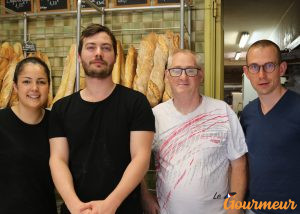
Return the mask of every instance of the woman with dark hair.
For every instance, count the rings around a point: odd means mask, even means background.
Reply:
[[[50,82],[49,70],[46,64],[38,58],[34,57],[30,57],[24,59],[17,64],[14,76],[13,83],[14,89],[17,93],[19,101],[17,105],[10,108],[0,110],[0,187],[0,213],[11,214],[27,213],[34,214],[53,214],[57,213],[53,186],[49,166],[49,160],[48,121],[49,111],[44,109],[47,103],[48,94]]]

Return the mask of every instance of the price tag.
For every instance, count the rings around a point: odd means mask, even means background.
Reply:
[[[27,42],[23,44],[23,51],[28,52],[36,52],[36,44],[35,44],[31,42]]]

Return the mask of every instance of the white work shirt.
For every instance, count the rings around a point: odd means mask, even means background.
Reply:
[[[234,160],[244,155],[247,151],[244,135],[237,116],[225,102],[202,96],[202,103],[191,113],[184,115],[177,111],[172,100],[163,103],[153,108],[156,122],[156,132],[153,145],[153,149],[155,157],[157,176],[156,190],[161,214],[197,214],[201,213],[212,214],[225,214],[226,212],[223,207],[224,199],[228,192],[228,171],[230,160]],[[217,195],[221,195],[219,199],[214,199]]]

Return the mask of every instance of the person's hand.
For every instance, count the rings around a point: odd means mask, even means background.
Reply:
[[[159,206],[157,201],[157,197],[155,196],[151,193],[147,191],[147,192],[142,195],[142,202],[143,210],[145,214],[159,214]]]
[[[86,204],[90,207],[91,211],[90,213],[93,214],[115,214],[117,207],[116,207],[111,204],[110,204],[105,200],[98,200],[96,201],[92,201]]]
[[[91,214],[92,213],[91,209],[87,208],[89,209],[85,209],[84,211],[80,212],[80,214]]]
[[[71,207],[69,209],[72,214],[90,214],[91,212],[91,206],[87,203],[79,202],[81,203],[75,204]]]

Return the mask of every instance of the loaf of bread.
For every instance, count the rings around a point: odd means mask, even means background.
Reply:
[[[153,66],[153,58],[156,46],[157,39],[157,35],[154,33],[150,33],[144,38],[141,41],[138,53],[137,64],[136,74],[134,80],[133,89],[139,91],[145,95],[146,95],[148,82]]]
[[[179,34],[174,34],[173,32],[169,31],[165,33],[165,34],[168,40],[169,55],[170,58],[173,55],[174,51],[178,49],[180,46],[180,38]],[[162,101],[164,102],[172,98],[172,93],[171,88],[168,81],[166,77],[165,77],[164,81],[165,85],[165,92],[164,90]],[[167,60],[170,61],[170,59]]]
[[[48,96],[47,107],[50,107],[53,99],[53,91],[52,76],[52,72],[51,65],[49,59],[47,55],[43,53],[41,53],[41,58],[47,65],[49,69],[50,73],[49,72],[50,77],[50,81],[49,90]]]
[[[8,106],[11,96],[13,89],[13,78],[16,66],[19,61],[23,59],[21,55],[19,58],[14,58],[10,64],[9,65],[8,70],[4,77],[2,86],[0,94],[0,108],[4,108]]]
[[[31,53],[27,53],[27,57],[36,57],[35,52],[29,52]]]
[[[75,77],[76,73],[75,69],[76,67],[76,55],[77,57],[76,50],[76,44],[72,44],[68,55],[66,59],[65,65],[64,67],[60,85],[56,94],[56,95],[53,100],[51,106],[58,100],[67,95],[66,94],[67,85],[68,85],[68,89],[69,91],[72,86],[74,90]],[[71,69],[75,70],[73,71],[69,70]],[[67,92],[70,94],[70,91]],[[75,76],[74,74],[75,72]]]
[[[8,42],[4,42],[1,46],[0,57],[1,61],[0,64],[0,90],[1,90],[3,82],[3,80],[8,70],[9,63],[11,62],[14,57],[14,53],[13,46],[12,48]]]
[[[136,73],[137,59],[137,54],[136,50],[132,45],[128,50],[128,51],[125,64],[125,70],[124,75],[121,76],[121,83],[124,87],[125,86],[129,88],[132,88],[134,77]]]
[[[15,59],[15,54],[13,46],[9,45],[8,46],[6,50],[7,50],[6,56],[8,57],[8,58],[10,62],[13,61],[14,57]],[[3,43],[4,45],[6,44],[4,43]]]
[[[8,105],[11,106],[13,106],[17,104],[18,102],[18,97],[16,92],[12,86],[12,91],[9,101]],[[21,43],[15,43],[13,46],[14,53],[17,58],[21,56],[21,54],[23,59],[22,47]],[[13,82],[12,83],[13,85]]]
[[[71,48],[69,55],[70,59],[70,63],[67,65],[66,65],[69,72],[67,83],[65,91],[64,96],[67,96],[73,93],[74,93],[75,86],[76,74],[76,59],[77,55],[76,50],[76,45],[74,44]]]
[[[9,60],[6,58],[2,58],[0,65],[0,91],[2,87],[2,84],[4,77],[7,72],[9,63]]]
[[[81,64],[80,65],[80,89],[84,89],[85,87],[85,73],[83,68]]]
[[[165,35],[167,39],[167,43],[169,51],[169,56],[173,56],[172,55],[176,48],[177,50],[178,46],[176,47],[177,37],[172,31],[167,31],[165,34]],[[179,40],[178,41],[179,43]]]
[[[147,89],[147,93],[146,95],[149,102],[152,107],[156,106],[160,101],[161,101],[164,90],[164,75],[167,63],[168,57],[168,50],[167,39],[165,35],[159,35],[154,54],[154,62],[153,69],[152,69],[148,83]]]
[[[13,87],[12,92],[8,105],[9,106],[14,106],[18,104],[18,97],[17,93],[14,89]]]
[[[124,75],[125,66],[124,59],[124,55],[122,46],[120,41],[118,39],[117,41],[117,52],[116,61],[113,68],[112,75],[112,79],[115,84],[120,84],[121,82],[121,75],[125,76]]]
[[[5,93],[2,98],[3,105],[6,105],[3,107],[15,105],[18,103],[18,97],[16,92],[13,88],[13,77],[15,72],[15,68],[18,62],[22,60],[24,58],[23,56],[23,52],[21,43],[18,43],[18,42],[13,45],[13,56],[14,56],[13,60],[10,64],[6,74],[3,80],[3,93]],[[5,100],[4,98],[5,96]]]
[[[19,57],[22,55],[23,58],[23,55],[22,44],[18,42],[16,43],[14,43],[13,48],[14,52],[14,56],[18,58]]]
[[[167,78],[166,77],[165,75],[164,81],[165,85],[165,89],[163,95],[162,101],[164,102],[172,98],[172,93],[170,85]]]

